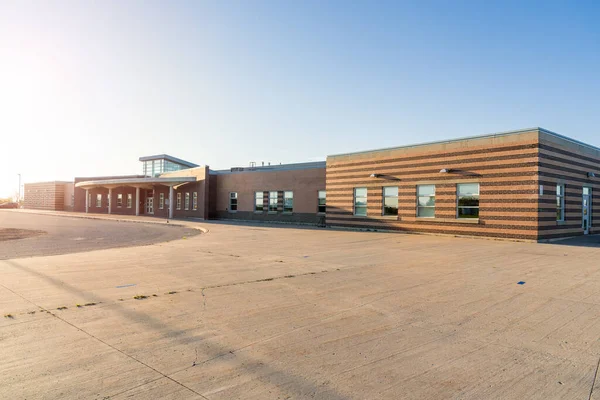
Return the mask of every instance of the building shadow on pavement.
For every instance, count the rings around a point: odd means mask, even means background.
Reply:
[[[541,244],[549,245],[572,246],[579,247],[600,248],[600,234],[595,235],[590,235],[582,236],[549,242],[544,242]]]

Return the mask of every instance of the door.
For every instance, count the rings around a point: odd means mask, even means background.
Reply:
[[[146,198],[146,213],[149,214],[153,214],[153,197],[150,197]]]
[[[591,192],[591,188],[587,187],[583,187],[582,204],[582,225],[585,235],[589,234],[590,227],[591,223],[591,203],[592,199]]]

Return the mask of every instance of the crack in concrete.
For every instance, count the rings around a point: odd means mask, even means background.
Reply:
[[[206,308],[206,297],[205,290],[219,288],[264,282],[268,282],[276,280],[287,279],[330,272],[331,271],[340,271],[340,267],[333,270],[323,270],[319,272],[310,272],[298,274],[292,274],[246,281],[221,284],[205,286],[201,288],[201,294],[203,297],[203,304],[205,310]],[[77,308],[83,308],[83,306],[90,306],[102,303],[106,306],[118,302],[122,302],[126,300],[120,298],[111,302],[103,302],[87,303],[83,305],[77,304],[74,306]],[[148,299],[151,297],[160,297],[156,295],[137,295],[132,298],[137,300],[144,299]],[[24,312],[12,315],[18,315],[33,314],[31,311]],[[39,310],[45,311],[47,310],[43,308],[32,302]],[[165,294],[176,294],[176,291],[170,291]],[[188,289],[188,293],[194,290]],[[56,309],[62,309],[63,306]]]
[[[272,277],[253,280],[244,281],[213,285],[206,286],[202,288],[202,292],[206,289],[210,289],[242,285],[246,284],[250,284],[264,282],[272,281],[276,280],[293,278],[298,277],[311,275],[315,275],[319,273],[327,273],[331,271],[340,271],[340,268],[337,268],[333,270],[323,270],[319,272],[311,272],[303,273],[292,275],[288,275]]]
[[[600,365],[600,357],[599,359],[596,368],[590,391],[590,393],[588,399],[589,400],[591,400],[593,395],[593,391],[595,386],[595,383],[597,379],[598,372]]]

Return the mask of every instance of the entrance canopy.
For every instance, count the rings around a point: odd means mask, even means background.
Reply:
[[[100,180],[84,181],[76,183],[75,187],[85,189],[100,188],[98,187],[110,189],[124,186],[128,186],[143,189],[151,189],[155,185],[162,185],[172,187],[191,182],[196,182],[196,177],[191,177],[174,177],[140,178],[130,178],[114,179]]]

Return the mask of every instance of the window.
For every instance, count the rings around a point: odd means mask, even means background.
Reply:
[[[127,195],[127,208],[132,208],[132,194],[130,193],[128,194]]]
[[[479,218],[479,183],[467,183],[463,184],[457,184],[457,191],[458,203],[457,218]]]
[[[278,193],[275,191],[271,191],[270,193],[269,191],[269,196],[268,211],[271,212],[277,212],[277,207]]]
[[[285,191],[284,193],[283,212],[292,213],[293,211],[293,192],[291,191]]]
[[[431,218],[435,217],[435,185],[417,185],[417,217],[422,217]]]
[[[177,200],[176,206],[177,210],[181,210],[181,204],[182,202],[181,193],[177,193],[177,198],[176,202]]]
[[[159,209],[164,209],[164,205],[165,195],[164,193],[160,193],[159,196]]]
[[[326,191],[324,190],[319,190],[318,193],[318,213],[326,213]]]
[[[263,192],[255,192],[255,211],[260,211],[260,212],[264,211],[264,205],[263,196]]]
[[[564,201],[565,185],[563,184],[557,184],[556,189],[556,220],[559,221],[564,221],[565,219],[565,199]]]
[[[192,206],[193,204],[193,210],[197,210],[198,206],[198,196],[197,192],[193,192],[193,201]]]
[[[237,192],[230,192],[229,195],[229,211],[232,212],[236,212],[237,210],[238,196]]]
[[[587,212],[589,212],[589,216],[588,217],[589,222],[588,224],[590,228],[592,225],[592,188],[590,187],[583,187],[583,203],[584,207],[586,207],[583,212],[584,212],[584,218]]]
[[[96,207],[98,208],[102,206],[102,196],[101,194],[97,194],[96,201]]]
[[[354,188],[354,215],[359,216],[367,216],[367,188]]]
[[[185,201],[184,206],[185,204],[185,210],[189,210],[190,202],[190,194],[191,193],[187,192],[185,194]]]
[[[122,199],[122,194],[117,194],[117,206],[118,208],[122,207],[122,203],[123,197]]]
[[[383,216],[398,216],[398,187],[383,187]]]

